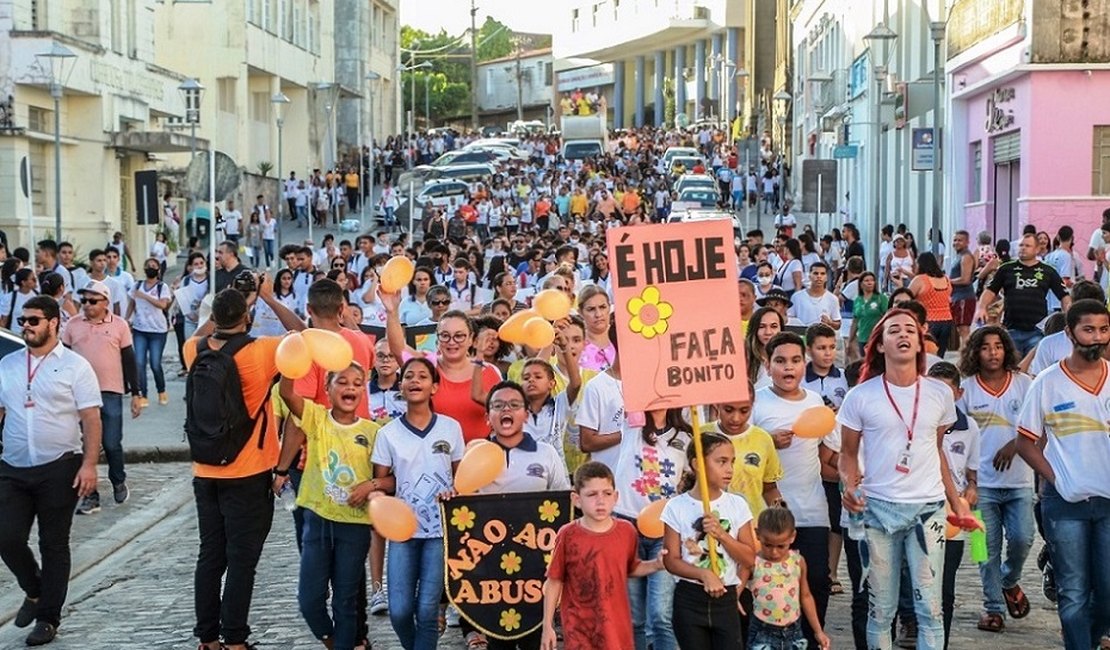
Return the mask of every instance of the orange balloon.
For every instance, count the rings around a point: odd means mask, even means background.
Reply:
[[[525,337],[523,328],[526,322],[530,319],[538,316],[538,312],[530,309],[524,310],[512,315],[502,324],[498,331],[498,335],[501,340],[514,344],[520,344],[525,342]]]
[[[661,515],[667,502],[666,498],[650,503],[639,512],[636,522],[637,528],[641,534],[649,538],[655,539],[662,538],[664,534],[664,525],[661,519]]]
[[[948,521],[946,516],[946,539],[951,540],[958,536],[963,530],[958,526]],[[946,501],[946,515],[952,515],[954,512]],[[960,501],[966,506],[970,507],[964,497],[959,497]]]
[[[308,374],[313,362],[312,355],[304,338],[301,333],[297,332],[285,336],[277,348],[275,361],[278,369],[282,375],[291,379],[298,379]]]
[[[555,289],[547,289],[539,293],[533,298],[532,305],[535,310],[545,319],[549,321],[559,320],[567,317],[570,313],[572,305],[571,298],[565,292]]]
[[[411,539],[417,529],[417,519],[410,505],[399,498],[388,496],[378,496],[369,502],[369,513],[370,521],[377,532],[390,541],[403,542]]]
[[[314,361],[329,372],[339,372],[346,369],[351,365],[353,358],[353,350],[349,342],[336,332],[314,328],[303,330],[301,333]]]
[[[802,411],[797,418],[792,428],[794,435],[801,438],[822,438],[831,433],[835,427],[836,421],[835,413],[827,406],[821,405],[808,408]]]
[[[536,349],[545,348],[553,343],[556,335],[554,328],[551,323],[541,317],[534,317],[525,322],[523,329],[523,339],[522,343],[527,346]]]
[[[935,355],[939,350],[938,344],[930,340],[926,340],[925,345],[925,349],[927,353]]]
[[[387,293],[394,293],[399,291],[411,282],[415,269],[414,262],[404,255],[399,255],[389,259],[383,268],[380,275],[380,288]]]
[[[481,441],[483,444],[476,444],[467,451],[460,462],[454,478],[454,484],[457,492],[464,495],[471,494],[492,483],[503,471],[506,461],[506,457],[500,446],[488,441]]]

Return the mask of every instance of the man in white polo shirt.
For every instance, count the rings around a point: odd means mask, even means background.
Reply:
[[[1110,381],[1110,363],[1101,358],[1110,342],[1110,317],[1105,304],[1091,299],[1073,302],[1067,312],[1067,331],[1073,345],[1071,355],[1040,373],[1031,385],[1017,419],[1017,452],[1042,479],[1041,513],[1055,575],[1058,597],[1058,609],[1066,650],[1085,650],[1098,645],[1105,631],[1103,614],[1106,594],[1110,594],[1110,574],[1104,569],[1110,546],[1110,481],[1106,469],[1110,464]]]
[[[0,552],[0,557],[12,572],[26,597],[15,618],[16,627],[24,627],[38,621],[25,643],[34,646],[50,643],[56,635],[70,575],[69,535],[76,501],[97,489],[97,459],[101,444],[100,393],[96,375],[87,360],[62,345],[58,336],[61,319],[58,303],[49,296],[38,296],[25,302],[20,319],[26,350],[15,351],[0,359],[0,418],[4,419],[3,435],[4,447],[0,462]],[[31,527],[37,519],[41,567],[28,545]]]

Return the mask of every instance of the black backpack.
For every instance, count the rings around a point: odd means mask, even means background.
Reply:
[[[245,333],[229,338],[219,350],[209,348],[209,337],[200,338],[196,344],[197,355],[189,370],[186,381],[186,410],[185,431],[193,461],[205,465],[224,466],[234,462],[249,440],[259,417],[265,418],[268,413],[269,392],[263,399],[258,411],[252,415],[247,408],[234,355],[255,340]],[[263,448],[266,426],[265,420],[259,430],[258,449]]]

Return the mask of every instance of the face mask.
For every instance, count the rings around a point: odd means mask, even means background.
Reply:
[[[572,237],[571,239],[570,237],[570,242],[573,244],[577,244],[579,243],[579,239],[577,238]]]
[[[196,268],[192,270],[192,274],[197,277],[201,277],[205,275],[207,269],[203,268]]]
[[[147,278],[152,279],[158,277],[159,271],[158,269],[151,268],[147,268],[144,270]]]
[[[773,282],[773,277],[765,276],[759,276],[758,279],[761,286],[769,285]]]

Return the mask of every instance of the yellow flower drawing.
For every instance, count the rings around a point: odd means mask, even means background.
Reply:
[[[453,509],[450,521],[451,525],[457,528],[458,531],[462,532],[474,527],[476,517],[476,513],[465,506],[459,508]]]
[[[552,558],[552,553],[545,553],[544,556],[544,562],[545,566],[549,566],[551,562]]]
[[[500,568],[505,571],[507,575],[511,575],[520,571],[522,564],[522,559],[514,550],[502,555],[500,564]]]
[[[501,612],[499,623],[503,629],[509,632],[519,629],[522,617],[522,615],[513,608]]]
[[[632,332],[637,333],[649,340],[665,333],[668,329],[668,320],[673,314],[673,308],[671,304],[662,300],[659,290],[654,286],[646,286],[640,296],[631,298],[627,304],[627,308],[632,317],[629,323],[629,327]]]
[[[559,517],[560,511],[558,503],[546,500],[538,507],[538,512],[541,520],[552,523]]]

